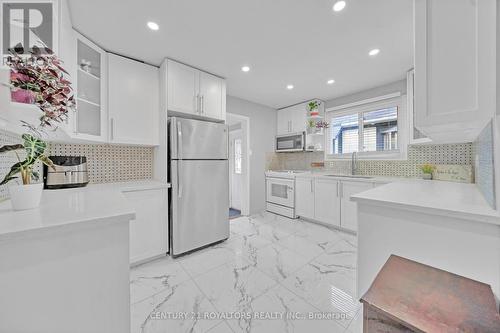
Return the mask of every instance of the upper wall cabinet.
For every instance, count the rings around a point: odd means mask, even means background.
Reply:
[[[306,103],[302,103],[296,105],[284,108],[277,111],[277,135],[281,135],[291,133],[303,132],[306,131],[307,119]]]
[[[170,60],[166,60],[162,65],[161,70],[164,81],[167,83],[163,104],[169,111],[193,118],[207,118],[225,121],[226,115],[226,93],[225,80],[221,78],[180,63]]]
[[[158,145],[159,141],[159,128],[158,124],[159,116],[159,68],[113,54],[108,54],[108,80],[109,84],[108,91],[109,135],[109,142],[114,143],[148,145]]]
[[[76,45],[76,55],[77,71],[76,80],[73,79],[73,85],[76,81],[76,111],[73,117],[70,117],[73,129],[73,137],[78,139],[102,142],[107,142],[107,124],[108,118],[106,106],[107,104],[107,55],[105,51],[89,40],[81,35],[77,34],[75,39]]]
[[[495,48],[496,14],[496,0],[414,0],[415,64],[415,126],[435,143],[472,142],[479,132],[492,117],[495,109],[495,98],[496,52]]]

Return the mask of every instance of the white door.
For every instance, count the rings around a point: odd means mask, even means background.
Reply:
[[[340,226],[340,199],[338,195],[338,190],[339,182],[335,180],[331,180],[318,178],[315,181],[314,201],[315,219],[324,223],[336,226]]]
[[[229,136],[230,143],[229,162],[230,184],[230,207],[238,210],[242,211],[242,204],[243,182],[243,142],[242,129],[234,131],[230,131]]]
[[[295,185],[295,205],[296,215],[305,218],[314,219],[314,178],[296,178]]]
[[[495,51],[496,41],[496,0],[473,1],[469,0],[414,0],[415,28],[415,97],[416,127],[436,142],[468,142],[473,141],[491,118],[495,109],[496,96],[494,90],[496,75],[495,69],[496,63]]]
[[[108,54],[108,74],[109,85],[108,90],[109,94],[108,99],[110,126],[109,134],[110,142],[126,144],[135,144],[154,145],[158,144],[159,138],[159,128],[158,124],[159,114],[159,72],[158,68],[143,63],[112,54]]]
[[[124,192],[125,197],[136,212],[136,218],[130,222],[130,261],[133,263],[165,254],[168,250],[168,210],[167,189],[156,189],[151,190]]]
[[[200,111],[202,116],[204,116],[216,119],[222,119],[222,79],[213,75],[204,72],[200,72],[200,86],[199,90],[200,98]]]
[[[356,202],[350,201],[351,196],[368,190],[373,188],[374,185],[372,183],[360,182],[356,182],[342,181],[340,190],[341,194],[341,227],[347,229],[354,231],[357,231],[357,206]]]
[[[199,70],[170,60],[168,60],[167,88],[168,94],[167,98],[168,110],[184,113],[193,114],[197,114],[199,111]]]

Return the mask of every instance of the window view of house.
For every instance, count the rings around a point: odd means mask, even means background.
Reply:
[[[349,115],[341,116],[332,118],[331,125],[332,137],[331,150],[331,154],[345,154],[359,151],[359,117],[357,113]]]
[[[397,127],[398,107],[389,107],[391,108],[382,109],[363,113],[363,151],[369,152],[378,151],[384,151],[393,150],[398,148],[397,138],[398,126]]]
[[[354,112],[350,114],[337,116],[332,116],[331,120],[330,145],[330,149],[329,153],[332,155],[349,154],[353,152],[376,152],[398,150],[398,106],[392,106],[371,111],[361,112]]]

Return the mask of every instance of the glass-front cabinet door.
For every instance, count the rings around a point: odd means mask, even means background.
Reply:
[[[107,137],[106,88],[106,52],[90,41],[81,35],[77,35],[76,40],[76,53],[77,57],[76,108],[74,120],[74,131],[76,136],[82,139],[86,139],[96,141],[106,141]]]

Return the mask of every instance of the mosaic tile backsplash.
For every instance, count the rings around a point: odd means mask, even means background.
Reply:
[[[378,176],[411,177],[422,177],[420,166],[425,163],[440,164],[469,165],[473,165],[473,152],[471,143],[465,143],[461,144],[445,144],[437,145],[433,144],[425,145],[410,145],[408,148],[408,160],[358,160],[358,173],[363,175]],[[267,169],[276,170],[284,169],[307,170],[311,169],[311,162],[322,162],[325,155],[321,152],[306,153],[269,153],[267,156]],[[325,161],[325,165],[324,169],[331,170],[336,173],[347,174],[351,172],[351,163],[349,159],[345,161]]]
[[[100,183],[119,182],[137,180],[152,179],[153,175],[153,148],[132,146],[100,144],[70,144],[50,143],[48,150],[48,155],[78,156],[82,155],[87,157],[89,177],[90,183]],[[0,154],[0,177],[3,178],[10,168],[12,164],[17,161],[15,154],[11,153]],[[20,136],[4,131],[0,131],[0,145],[20,143]],[[8,198],[8,185],[0,186],[0,201]],[[41,167],[37,166],[40,172]]]
[[[495,183],[494,172],[494,154],[493,131],[492,123],[489,123],[481,133],[473,144],[476,184],[492,208],[496,209]]]

